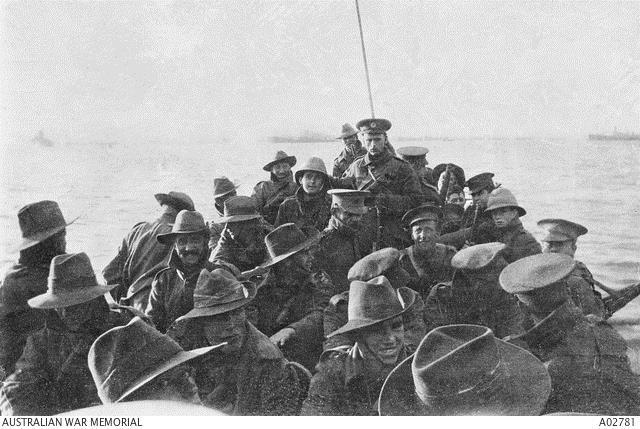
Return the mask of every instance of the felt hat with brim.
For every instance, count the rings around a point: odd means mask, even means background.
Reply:
[[[543,410],[551,390],[551,380],[543,363],[528,351],[495,338],[490,328],[476,325],[451,325],[435,328],[425,336],[414,354],[403,361],[388,376],[379,395],[379,415],[424,415],[447,416],[482,415],[539,415]]]
[[[327,335],[327,338],[337,335],[360,330],[377,324],[401,315],[414,303],[415,295],[410,296],[411,302],[402,302],[399,292],[392,287],[388,279],[384,276],[378,276],[366,282],[357,280],[351,282],[349,290],[348,312],[348,322],[338,329]]]
[[[358,121],[356,127],[360,132],[365,133],[371,133],[380,134],[384,133],[390,129],[392,125],[390,121],[386,119],[380,118],[369,118]]]
[[[332,208],[337,206],[349,213],[363,215],[369,212],[365,204],[366,199],[371,198],[372,194],[368,191],[362,191],[346,189],[331,189],[326,192],[332,197]]]
[[[342,130],[340,136],[336,137],[338,140],[347,138],[357,134],[358,132],[351,124],[347,123],[346,123],[342,125]]]
[[[451,265],[455,268],[469,270],[478,270],[488,266],[494,261],[499,254],[506,246],[504,243],[496,242],[492,242],[490,243],[484,243],[468,247],[457,252],[451,259]]]
[[[41,309],[48,309],[68,307],[90,301],[106,293],[118,285],[102,285],[98,283],[88,256],[85,252],[79,253],[57,255],[51,261],[47,287],[47,292],[29,299],[28,303],[30,307]]]
[[[230,223],[241,222],[259,218],[262,216],[258,213],[255,200],[253,198],[246,196],[235,196],[226,200],[223,205],[223,216],[219,219],[218,223]]]
[[[26,205],[19,210],[18,215],[19,226],[22,233],[22,241],[18,246],[18,250],[23,250],[38,244],[50,237],[63,230],[77,220],[77,217],[69,222],[65,220],[57,202],[48,200],[44,200]]]
[[[275,165],[282,162],[287,162],[292,168],[296,164],[297,160],[295,156],[288,156],[285,151],[279,150],[275,155],[273,160],[269,162],[263,166],[263,170],[267,171],[271,171],[271,168]]]
[[[162,374],[183,363],[200,356],[218,347],[210,346],[188,351],[184,351],[181,346],[168,336],[161,333],[140,318],[136,316],[126,325],[113,328],[105,332],[97,338],[91,347],[88,354],[88,365],[98,391],[99,396],[103,403],[112,403],[121,401]]]
[[[537,222],[537,225],[544,230],[545,234],[540,240],[546,242],[575,240],[578,237],[587,233],[588,229],[580,224],[562,219],[551,218],[547,219],[543,219]]]
[[[485,210],[487,212],[501,208],[507,207],[516,209],[520,217],[526,215],[526,210],[519,205],[514,195],[508,189],[504,188],[495,188],[489,195],[487,202],[487,206]]]
[[[569,274],[573,269],[575,265],[575,261],[568,255],[556,253],[546,253],[528,256],[511,263],[504,268],[500,274],[499,279],[499,283],[504,290],[510,293],[522,293],[548,286],[561,280]]]
[[[366,282],[376,277],[381,276],[386,277],[395,289],[406,286],[411,280],[410,274],[400,266],[399,260],[403,253],[397,249],[389,247],[375,251],[355,262],[348,272],[347,277],[349,281],[361,281]]]
[[[485,172],[476,175],[468,179],[464,184],[465,186],[469,188],[470,193],[475,193],[483,190],[484,189],[492,190],[495,186],[495,185],[492,179],[494,176],[494,174],[489,172]]]
[[[189,234],[201,234],[209,236],[209,229],[203,218],[202,214],[196,211],[182,210],[178,214],[172,227],[171,232],[157,235],[157,241],[162,244],[168,245],[172,244],[177,236]]]
[[[214,199],[228,194],[236,190],[239,186],[227,178],[228,177],[222,177],[214,178],[214,193],[213,197]]]
[[[180,320],[212,316],[225,313],[244,306],[250,302],[255,298],[257,291],[255,284],[249,281],[239,282],[229,271],[222,269],[216,269],[210,272],[203,268],[197,280],[193,295],[194,308],[176,320]]]
[[[141,401],[130,401],[106,404],[78,409],[56,415],[58,416],[114,416],[118,417],[127,416],[226,416],[223,412],[204,406],[192,403],[164,400],[145,400]]]
[[[316,172],[322,174],[325,180],[325,187],[329,185],[328,180],[329,177],[327,173],[326,167],[323,160],[318,157],[311,157],[303,164],[300,167],[295,173],[294,177],[297,184],[300,184],[300,180],[305,172]]]
[[[448,165],[450,165],[450,172],[456,179],[456,183],[460,186],[464,186],[465,182],[465,174],[463,169],[459,166],[455,164],[451,163],[446,164],[442,163],[435,166],[432,172],[432,176],[437,182],[444,171],[445,172]]]
[[[195,211],[194,201],[185,193],[175,191],[171,191],[168,193],[160,193],[153,195],[160,204],[165,204],[175,208],[175,209],[179,211],[184,210]]]
[[[439,222],[443,217],[441,208],[433,204],[427,203],[421,205],[406,212],[402,218],[402,223],[407,227],[409,227],[415,223],[421,221],[429,220]]]
[[[269,254],[269,259],[259,267],[264,268],[272,266],[310,247],[318,242],[318,236],[316,235],[309,237],[297,226],[293,223],[286,223],[276,228],[265,236],[265,244]]]
[[[396,149],[396,153],[406,160],[412,158],[420,158],[424,157],[429,151],[429,149],[425,147],[415,146],[407,146],[401,147]]]

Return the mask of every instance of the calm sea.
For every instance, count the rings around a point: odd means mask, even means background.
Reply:
[[[16,259],[15,245],[20,239],[16,213],[23,204],[43,199],[52,199],[59,202],[67,220],[81,216],[67,232],[68,252],[88,252],[98,273],[113,256],[122,238],[135,223],[156,218],[159,212],[153,193],[175,190],[187,192],[194,200],[197,208],[209,219],[213,216],[212,190],[214,177],[225,175],[240,184],[239,193],[249,195],[255,183],[268,177],[261,167],[280,149],[297,156],[299,164],[311,156],[321,156],[330,171],[332,161],[340,149],[340,143],[284,144],[212,141],[206,144],[172,145],[155,142],[127,146],[69,145],[60,144],[51,148],[28,145],[2,149],[0,193],[0,263],[4,265]],[[496,181],[512,191],[528,213],[522,220],[526,228],[536,235],[535,221],[545,217],[561,217],[573,220],[588,227],[589,233],[580,239],[576,258],[586,263],[598,280],[615,288],[640,280],[640,142],[600,142],[583,139],[526,139],[462,140],[393,143],[397,147],[404,145],[422,145],[429,148],[428,160],[432,167],[442,162],[453,162],[463,167],[468,177],[484,171],[494,171]],[[618,329],[628,338],[640,343],[640,304],[634,302],[616,316]]]

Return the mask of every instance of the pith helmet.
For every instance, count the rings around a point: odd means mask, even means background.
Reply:
[[[526,215],[526,210],[519,205],[514,195],[508,189],[504,188],[497,188],[492,191],[488,198],[486,212],[505,207],[509,207],[517,209],[519,217]]]
[[[78,219],[76,218],[67,223],[64,218],[57,202],[48,200],[27,204],[18,211],[18,220],[23,239],[19,246],[19,250],[23,250],[33,246],[43,241],[61,231]]]
[[[540,240],[548,242],[553,241],[565,241],[574,240],[578,237],[587,233],[589,229],[577,223],[562,219],[543,219],[537,222],[537,225],[545,231],[545,235]]]
[[[324,161],[318,157],[311,157],[303,164],[300,167],[296,172],[294,178],[295,176],[296,183],[300,184],[300,180],[305,172],[311,171],[320,173],[324,176],[325,182],[325,186],[328,186],[328,181],[329,177],[327,171]]]
[[[338,137],[335,138],[339,140],[344,139],[357,134],[358,132],[353,126],[348,123],[342,124],[342,128],[341,135]]]

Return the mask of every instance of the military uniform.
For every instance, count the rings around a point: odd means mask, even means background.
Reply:
[[[436,244],[433,253],[427,257],[415,251],[415,245],[404,249],[400,258],[400,266],[404,269],[416,280],[412,285],[421,295],[423,299],[426,299],[432,287],[438,283],[452,280],[454,270],[451,265],[451,260],[457,251],[454,247],[441,244]]]
[[[334,160],[332,175],[333,177],[337,178],[341,177],[354,160],[365,155],[368,152],[360,145],[355,152],[349,151],[345,148],[339,154]]]
[[[255,186],[251,197],[255,200],[257,208],[267,222],[271,224],[275,223],[279,207],[286,198],[293,196],[298,188],[298,186],[293,180],[293,172],[289,177],[282,181],[278,181],[272,173],[270,181],[261,181]]]
[[[591,273],[584,263],[576,260],[574,268],[566,279],[566,283],[569,291],[570,296],[575,305],[579,307],[585,315],[592,314],[600,318],[604,319],[608,317],[601,295],[595,288],[595,282]]]
[[[279,208],[275,223],[275,227],[287,223],[294,223],[300,228],[305,231],[310,231],[314,230],[318,232],[325,229],[331,216],[330,208],[331,206],[331,197],[323,191],[321,195],[314,195],[313,198],[307,198],[301,186],[297,191],[294,196],[289,197],[283,201]]]
[[[507,262],[513,262],[524,257],[540,253],[542,250],[540,245],[532,235],[527,231],[524,228],[520,221],[517,221],[517,223],[501,229],[497,229],[497,240],[503,243],[507,246],[503,252],[503,255]]]

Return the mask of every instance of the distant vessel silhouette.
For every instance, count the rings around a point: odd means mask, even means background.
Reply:
[[[43,130],[40,130],[36,136],[31,139],[32,142],[40,145],[41,146],[48,147],[52,147],[54,146],[54,142],[44,136]]]
[[[604,140],[625,141],[640,141],[640,134],[630,133],[622,133],[617,131],[615,128],[613,134],[589,134],[589,140]]]

